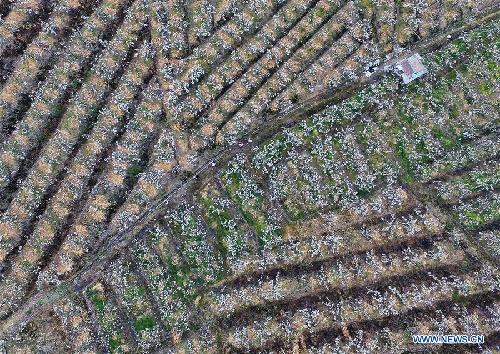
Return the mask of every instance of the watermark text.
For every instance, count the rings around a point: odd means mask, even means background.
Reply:
[[[484,335],[412,335],[413,343],[420,344],[482,344],[485,340]]]

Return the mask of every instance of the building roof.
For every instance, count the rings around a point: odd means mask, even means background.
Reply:
[[[406,84],[427,73],[428,72],[425,66],[423,65],[421,56],[417,52],[409,57],[400,61],[395,65],[405,84]]]

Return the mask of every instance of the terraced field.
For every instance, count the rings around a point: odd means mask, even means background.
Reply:
[[[494,1],[291,0],[167,1],[132,0],[60,1],[13,0],[0,2],[0,352],[15,353],[331,353],[496,352],[500,344],[499,259],[499,66],[498,2]],[[415,345],[411,335],[424,334],[482,334],[487,339],[482,345]],[[429,73],[406,86],[392,69],[396,61],[414,52],[420,53]]]

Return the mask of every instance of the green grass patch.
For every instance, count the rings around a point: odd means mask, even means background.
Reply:
[[[366,127],[365,124],[361,123],[357,124],[356,124],[355,128],[357,140],[359,143],[365,146],[369,145],[368,144],[368,135],[366,131]]]
[[[90,300],[98,312],[102,312],[105,308],[106,302],[105,298],[100,295],[95,289],[89,289],[88,292]]]
[[[467,175],[462,179],[463,183],[470,191],[475,192],[491,188],[497,188],[500,180],[500,176],[499,174],[500,170],[498,168],[494,170],[490,170],[476,171],[471,173]]]
[[[449,84],[452,84],[457,78],[457,71],[453,70],[447,74],[446,79]]]
[[[486,220],[485,214],[479,211],[473,210],[469,210],[464,213],[464,215],[467,219],[467,223],[469,227],[473,228],[478,227],[485,224]]]
[[[319,7],[319,8],[315,10],[315,15],[318,17],[323,18],[327,13],[325,9],[321,7]]]
[[[443,104],[444,101],[449,92],[446,86],[442,84],[433,89],[431,93],[431,96],[435,103],[439,104],[439,105]]]
[[[412,81],[414,82],[411,82],[406,86],[409,93],[412,94],[417,94],[419,85],[417,81]]]
[[[453,104],[449,109],[448,113],[451,120],[456,120],[460,115],[460,111],[457,104]]]
[[[293,222],[299,222],[305,219],[306,214],[303,208],[294,201],[294,200],[290,199],[286,199],[283,204],[287,214],[288,218]]]
[[[64,106],[61,104],[56,104],[52,112],[52,114],[54,117],[58,117],[62,115],[64,111]],[[67,127],[68,126],[70,125],[66,123],[70,122],[69,121],[67,118],[63,123],[64,124],[65,122]]]
[[[305,219],[306,215],[305,211],[297,208],[298,209],[294,209],[291,213],[291,220],[295,222],[303,221]]]
[[[225,175],[224,184],[229,196],[238,206],[243,216],[243,217],[250,227],[254,229],[258,237],[259,246],[263,247],[276,237],[279,237],[279,232],[269,232],[269,227],[267,218],[263,208],[263,197],[259,191],[252,190],[252,195],[244,200],[239,196],[237,192],[239,188],[244,188],[243,183],[253,183],[251,182],[244,182],[241,175],[235,180],[235,172]]]
[[[195,299],[196,293],[191,289],[188,286],[190,274],[192,273],[191,267],[189,264],[185,263],[181,265],[176,265],[170,257],[166,262],[168,269],[169,278],[171,282],[171,289],[173,289],[173,298],[182,300],[183,302],[190,303]]]
[[[268,225],[263,215],[250,212],[250,210],[246,208],[240,208],[244,218],[250,227],[254,229],[258,237],[258,241],[260,249],[263,249],[268,242],[272,239],[267,231]]]
[[[452,301],[460,305],[467,306],[469,303],[469,301],[466,296],[458,292],[459,291],[454,291],[452,294]]]
[[[493,94],[493,86],[491,82],[489,81],[482,81],[484,82],[480,83],[479,88],[480,91],[487,96],[489,96]]]
[[[126,300],[130,301],[131,302],[135,300],[140,299],[145,293],[145,288],[141,286],[131,286],[126,288],[124,296]]]
[[[356,191],[357,196],[361,198],[365,198],[369,196],[371,191],[365,188],[358,188]]]
[[[456,39],[452,44],[452,51],[457,54],[461,54],[465,52],[466,51],[468,47],[466,43],[463,39]]]
[[[396,156],[397,156],[401,164],[404,173],[402,177],[404,181],[409,183],[414,181],[415,176],[412,167],[412,165],[409,159],[409,155],[403,142],[402,143],[401,141],[396,143],[395,150]]]
[[[463,74],[467,73],[469,69],[468,68],[466,64],[464,63],[462,63],[458,65],[457,68],[458,71]]]
[[[295,92],[292,93],[291,94],[290,92],[289,97],[288,97],[292,104],[294,104],[298,102],[299,100],[299,95]]]
[[[71,81],[70,86],[73,91],[76,91],[80,86],[80,82],[77,80],[75,79]]]
[[[396,108],[398,116],[401,120],[403,122],[411,126],[414,124],[414,118],[409,114],[401,101],[397,101],[396,104]]]
[[[210,242],[197,217],[194,216],[190,207],[182,203],[166,220],[178,241],[182,258],[180,261],[174,261],[171,257],[164,261],[168,266],[169,282],[170,280],[174,294],[174,298],[181,299],[182,301],[189,302],[193,300],[194,285],[204,286],[220,276],[222,268],[221,259]]]
[[[134,165],[127,168],[127,177],[132,178],[134,179],[138,177],[138,175],[142,172],[142,168],[140,166]]]
[[[359,3],[359,4],[361,8],[365,14],[370,14],[373,12],[374,8],[373,1],[371,0],[360,0]]]
[[[433,159],[430,158],[428,149],[426,145],[424,140],[419,140],[415,146],[416,151],[419,153],[420,157],[421,163],[425,164],[429,164],[433,162]]]
[[[135,326],[136,331],[140,332],[149,329],[153,328],[155,325],[155,321],[153,317],[149,315],[144,315],[137,318],[134,323],[134,328]]]
[[[494,73],[496,73],[498,69],[498,66],[496,62],[492,60],[490,60],[489,62],[488,60],[487,66],[488,70]]]
[[[441,65],[444,61],[444,56],[442,52],[438,51],[439,52],[434,53],[431,58],[436,64]]]
[[[444,148],[448,150],[453,148],[456,144],[456,140],[448,136],[443,130],[438,127],[433,127],[431,131],[432,131],[432,135],[442,144]]]
[[[217,247],[219,254],[226,265],[229,252],[228,242],[227,240],[231,239],[236,231],[227,226],[233,221],[233,219],[228,209],[216,205],[213,199],[209,197],[201,197],[200,201],[204,209],[207,220],[210,225],[216,232]],[[240,237],[236,237],[236,254],[231,256],[236,256],[240,255],[243,247],[243,243]]]
[[[124,341],[122,337],[117,335],[113,335],[109,340],[109,346],[112,353],[116,353],[122,344],[124,344]]]

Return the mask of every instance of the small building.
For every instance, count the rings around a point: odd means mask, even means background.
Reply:
[[[422,76],[428,72],[426,68],[422,62],[422,57],[417,53],[416,53],[405,59],[401,60],[396,64],[396,68],[399,74],[402,78],[404,83],[406,84]]]

